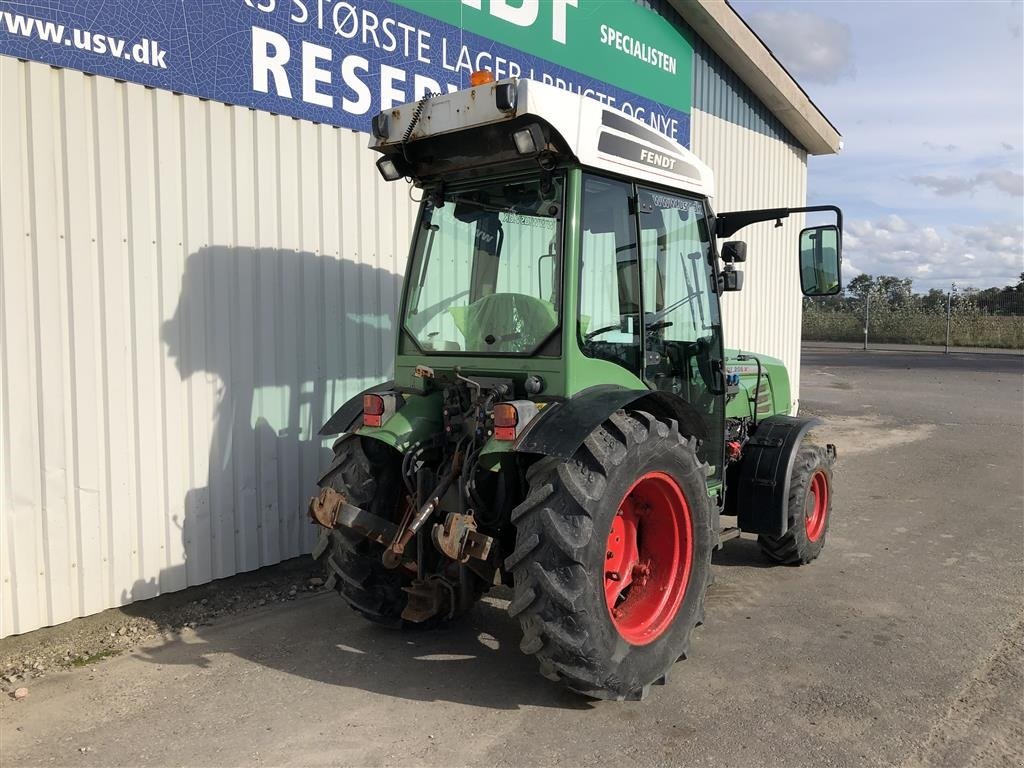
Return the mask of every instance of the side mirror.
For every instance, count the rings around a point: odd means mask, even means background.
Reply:
[[[743,272],[735,270],[731,265],[719,273],[719,284],[720,292],[731,292],[741,290],[743,285]]]
[[[800,249],[799,253],[801,286],[803,294],[812,297],[837,295],[841,290],[841,236],[839,228],[835,224],[804,228],[800,234]]]
[[[721,258],[726,263],[742,263],[746,261],[746,243],[742,241],[729,241],[723,244],[721,251]]]

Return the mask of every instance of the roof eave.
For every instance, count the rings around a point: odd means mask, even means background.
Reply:
[[[725,0],[668,0],[682,17],[707,43],[780,121],[811,155],[837,154],[842,146],[841,135],[761,40]]]

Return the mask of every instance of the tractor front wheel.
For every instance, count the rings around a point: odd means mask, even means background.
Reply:
[[[805,442],[798,450],[791,475],[788,504],[788,531],[780,537],[761,535],[759,541],[763,552],[771,559],[779,563],[791,565],[807,564],[819,556],[823,548],[830,521],[832,502],[832,472],[833,458],[823,446]]]
[[[671,665],[688,654],[691,629],[703,620],[713,538],[711,507],[706,488],[706,466],[696,455],[696,439],[680,436],[676,422],[662,422],[646,413],[617,413],[591,434],[571,460],[544,458],[529,469],[529,495],[513,512],[517,546],[505,563],[514,575],[514,596],[508,611],[519,618],[524,632],[521,650],[538,656],[542,674],[582,694],[603,699],[642,699],[652,683],[663,682]]]

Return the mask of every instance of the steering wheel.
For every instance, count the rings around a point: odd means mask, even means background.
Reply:
[[[596,336],[615,330],[621,330],[621,323],[617,323],[617,324],[605,326],[585,334],[584,341],[589,342]]]

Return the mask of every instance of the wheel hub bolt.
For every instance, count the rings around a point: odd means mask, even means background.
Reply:
[[[634,566],[633,571],[634,579],[639,581],[641,584],[645,583],[651,572],[650,563],[641,563]]]

